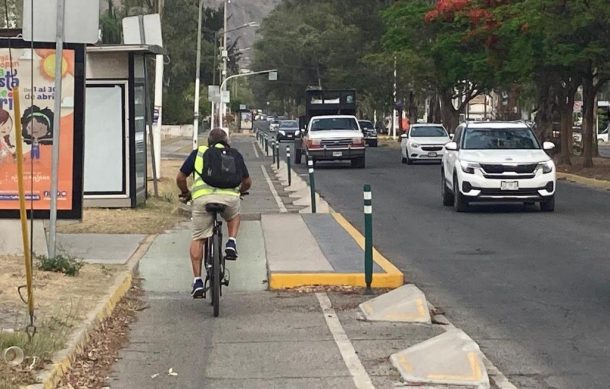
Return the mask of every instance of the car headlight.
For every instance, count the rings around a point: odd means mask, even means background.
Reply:
[[[279,134],[284,135],[285,135],[285,131],[284,130],[280,130],[279,133]]]
[[[547,174],[552,172],[553,170],[554,164],[552,160],[547,160],[549,161],[542,162],[538,164],[538,168],[542,170],[543,174]]]
[[[474,174],[476,168],[480,168],[480,164],[475,162],[461,161],[460,160],[460,164],[463,172],[466,173],[470,174]]]
[[[296,131],[295,131],[294,135],[296,136],[300,135],[300,131],[298,130]]]
[[[418,148],[419,146],[419,144],[415,143],[411,143],[411,147]]]

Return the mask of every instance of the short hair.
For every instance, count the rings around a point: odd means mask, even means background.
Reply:
[[[215,128],[210,131],[210,133],[208,137],[208,145],[210,146],[219,143],[227,143],[227,135],[225,131],[221,128]]]

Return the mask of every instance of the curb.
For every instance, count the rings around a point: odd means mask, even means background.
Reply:
[[[603,189],[610,190],[610,181],[595,179],[569,173],[557,172],[556,175],[558,180],[565,180],[587,186],[599,189]]]
[[[269,279],[269,288],[273,290],[276,289],[283,289],[309,285],[340,286],[346,286],[366,287],[364,273],[336,273],[332,272],[324,273],[292,273],[270,272]],[[372,288],[396,288],[404,285],[404,274],[374,248],[373,249],[373,260],[385,271],[382,273],[373,273]],[[364,238],[339,212],[331,212],[331,214],[337,222],[356,242],[360,248],[364,249]]]
[[[54,389],[63,376],[70,368],[75,358],[76,354],[84,348],[88,341],[89,335],[97,326],[101,321],[110,316],[118,303],[131,287],[134,273],[137,271],[140,260],[148,250],[157,235],[153,234],[146,237],[129,259],[127,263],[127,269],[116,276],[115,281],[109,292],[103,297],[95,308],[88,314],[86,319],[81,324],[72,334],[64,349],[56,352],[53,358],[53,365],[39,373],[36,378],[41,382],[24,387],[28,389]]]

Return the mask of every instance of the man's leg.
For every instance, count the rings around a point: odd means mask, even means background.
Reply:
[[[196,277],[201,277],[202,271],[203,250],[206,239],[191,240],[190,251],[190,256],[192,264],[193,276]]]
[[[240,215],[238,214],[230,220],[227,221],[227,225],[228,233],[229,238],[235,238],[236,240],[240,225]]]

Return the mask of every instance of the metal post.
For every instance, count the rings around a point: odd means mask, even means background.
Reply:
[[[50,194],[51,198],[50,205],[50,213],[48,255],[49,258],[55,258],[56,254],[56,236],[58,179],[59,152],[61,107],[62,78],[63,64],[64,15],[65,11],[65,0],[59,0],[57,3],[56,26],[55,76],[55,80],[54,109],[55,113],[53,123],[52,164],[51,171],[51,181]]]
[[[268,136],[265,136],[264,144],[265,148],[265,152],[267,157],[269,156],[269,141]]]
[[[373,268],[373,256],[372,249],[373,245],[372,243],[373,239],[372,228],[372,198],[371,187],[369,184],[365,184],[363,189],[364,193],[364,207],[365,229],[365,251],[364,249],[365,259],[364,268],[365,274],[366,292],[371,294],[371,288]]]
[[[228,58],[227,37],[228,12],[227,7],[229,0],[224,0],[224,12],[223,17],[224,21],[223,26],[223,47],[222,60],[223,60],[222,77],[221,78],[223,82],[227,77],[227,62]],[[226,111],[226,104],[223,100],[223,93],[226,89],[226,84],[220,88],[221,102],[219,109],[220,111],[220,120],[219,118],[220,127],[224,129],[224,122]]]
[[[277,141],[276,144],[276,168],[279,169],[280,167],[280,148],[279,141]]]
[[[287,171],[288,185],[289,186],[291,186],[291,159],[290,146],[286,146]]]
[[[200,76],[201,54],[201,40],[202,16],[203,0],[200,0],[199,4],[198,23],[197,47],[196,58],[196,70],[195,87],[193,123],[193,135],[192,133],[193,150],[198,149],[198,137],[199,115],[200,86]]]
[[[275,164],[276,156],[276,151],[275,140],[272,140],[271,144],[272,154],[272,163]]]
[[[309,158],[308,161],[309,183],[310,187],[311,203],[311,211],[312,213],[316,213],[315,187],[314,170],[314,163],[313,159]]]

